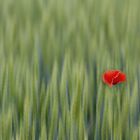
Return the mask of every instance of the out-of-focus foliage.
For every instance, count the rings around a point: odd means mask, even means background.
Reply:
[[[0,140],[92,140],[140,140],[140,47],[140,17],[139,10],[140,0],[59,0],[1,0],[0,3]],[[108,69],[119,69],[126,73],[127,77],[127,82],[110,88],[102,83],[102,73]]]

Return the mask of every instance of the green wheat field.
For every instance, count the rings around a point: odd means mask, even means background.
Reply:
[[[0,140],[140,140],[140,0],[45,0],[0,0]],[[125,73],[127,77],[127,81],[110,88],[102,82],[102,75],[105,71],[112,69],[119,69]]]

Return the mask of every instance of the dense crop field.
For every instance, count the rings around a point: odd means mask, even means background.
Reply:
[[[140,0],[45,0],[0,0],[0,140],[140,140],[140,10]],[[102,73],[109,69],[119,69],[127,74],[127,81],[123,83],[110,88],[102,82]]]

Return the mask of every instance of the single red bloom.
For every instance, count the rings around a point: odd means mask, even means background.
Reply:
[[[105,72],[102,77],[103,78],[103,82],[107,84],[111,87],[114,85],[118,84],[119,83],[127,81],[126,80],[126,75],[122,72],[119,70],[109,70]]]

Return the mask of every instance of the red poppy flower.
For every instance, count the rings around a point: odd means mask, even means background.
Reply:
[[[126,75],[122,72],[119,70],[109,70],[104,73],[102,78],[103,78],[104,83],[108,84],[111,88],[112,86],[122,82],[126,81]]]

